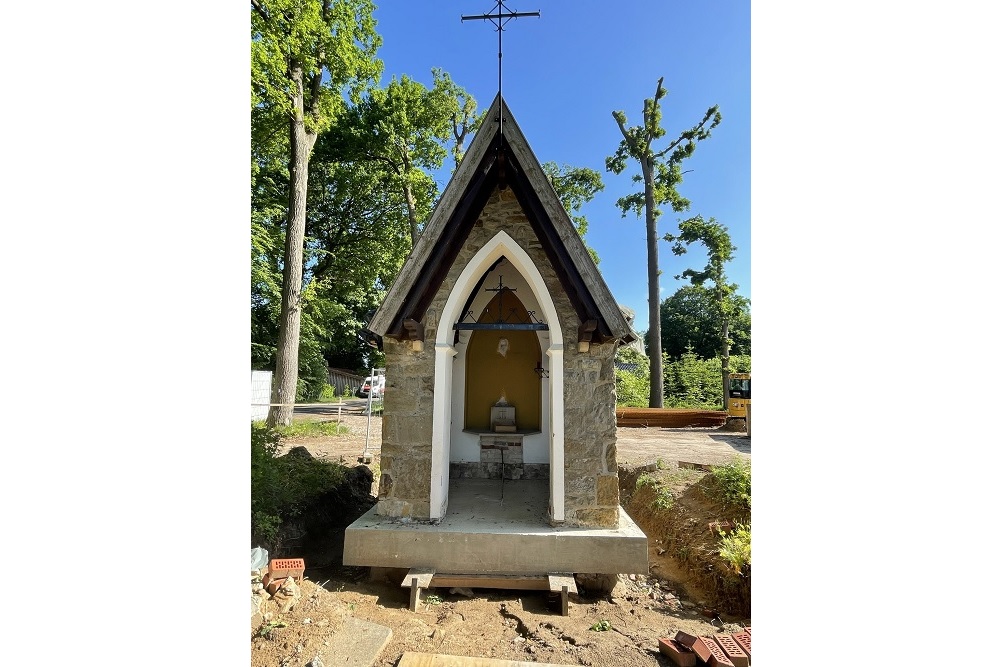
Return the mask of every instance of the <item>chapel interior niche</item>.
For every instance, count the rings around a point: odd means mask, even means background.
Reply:
[[[541,366],[542,356],[537,333],[531,330],[499,330],[482,329],[472,331],[468,344],[466,370],[465,431],[491,431],[491,409],[503,400],[514,409],[517,432],[539,431],[541,410],[541,380],[535,369]],[[502,286],[476,320],[480,323],[514,322],[525,323],[534,321],[513,290]]]

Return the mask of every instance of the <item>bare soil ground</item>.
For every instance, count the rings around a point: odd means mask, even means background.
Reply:
[[[713,429],[619,429],[617,438],[623,506],[649,538],[649,575],[621,577],[612,594],[583,590],[570,600],[570,616],[562,617],[546,593],[533,591],[431,589],[416,612],[408,611],[409,593],[396,582],[372,581],[366,568],[346,568],[336,562],[321,563],[316,555],[289,553],[282,556],[306,558],[306,573],[299,600],[292,609],[281,613],[276,601],[266,599],[262,611],[272,614],[270,623],[258,627],[251,639],[251,667],[301,667],[329,646],[346,617],[351,616],[391,628],[393,636],[375,663],[376,667],[394,667],[406,651],[607,667],[671,664],[658,652],[657,637],[673,637],[679,629],[696,636],[738,631],[751,624],[749,600],[720,584],[722,564],[715,553],[716,538],[707,523],[726,518],[706,494],[707,473],[677,466],[678,462],[717,464],[750,454],[750,442],[745,433]],[[304,445],[312,455],[355,466],[367,439],[376,469],[381,438],[381,419],[343,410],[341,420],[351,428],[351,434],[324,438],[300,438],[284,443],[285,450]],[[668,490],[674,501],[668,510],[654,507],[656,489]],[[657,482],[636,488],[640,474]],[[331,418],[313,415],[304,418]]]

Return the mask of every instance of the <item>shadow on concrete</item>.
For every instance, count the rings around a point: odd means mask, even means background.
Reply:
[[[713,441],[730,446],[734,451],[745,454],[751,454],[751,438],[744,433],[720,433],[718,434],[711,434],[710,437]]]

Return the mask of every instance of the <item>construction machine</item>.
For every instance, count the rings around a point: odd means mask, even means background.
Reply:
[[[729,386],[728,391],[729,401],[728,416],[734,418],[741,418],[746,419],[747,415],[747,407],[750,403],[751,397],[751,373],[731,373],[729,376]]]

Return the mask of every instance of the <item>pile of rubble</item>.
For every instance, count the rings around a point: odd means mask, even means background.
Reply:
[[[264,623],[272,620],[275,614],[283,614],[292,610],[301,597],[300,583],[304,574],[304,559],[271,559],[266,567],[251,571],[251,634]],[[272,600],[274,605],[264,604]]]

